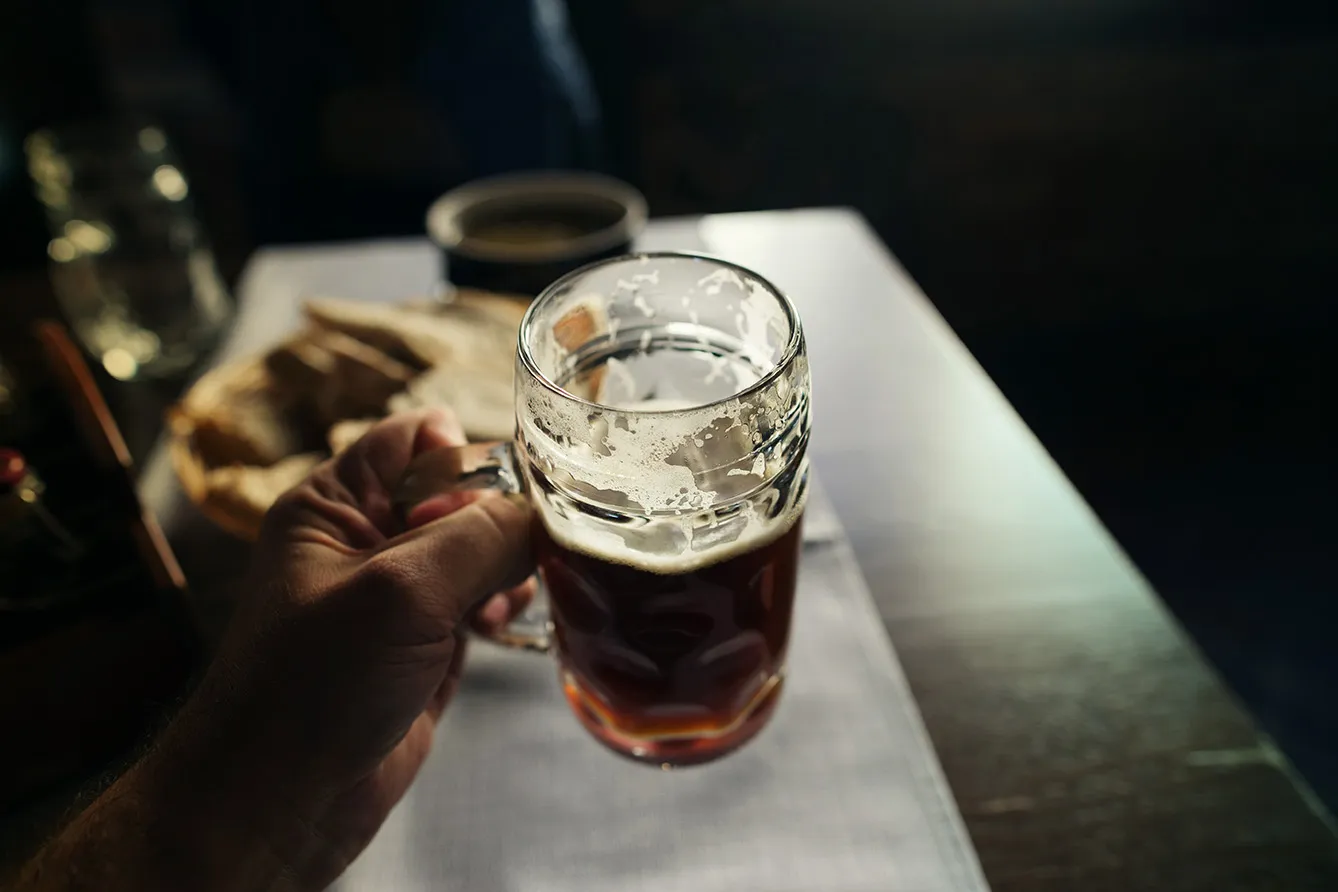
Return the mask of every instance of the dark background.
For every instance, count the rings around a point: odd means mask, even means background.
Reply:
[[[1212,661],[1331,807],[1338,805],[1338,669],[1334,572],[1334,286],[1338,254],[1338,13],[1324,0],[1229,4],[1206,0],[915,0],[570,0],[571,27],[601,111],[593,122],[538,59],[527,2],[118,2],[11,0],[0,39],[0,196],[4,196],[0,267],[7,276],[42,267],[46,234],[23,194],[21,136],[36,124],[126,108],[162,120],[181,147],[226,273],[234,276],[255,244],[416,233],[430,197],[469,177],[517,166],[601,167],[637,183],[658,215],[815,205],[848,205],[862,210],[1113,531]]]

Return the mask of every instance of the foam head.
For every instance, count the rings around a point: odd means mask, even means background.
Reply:
[[[681,255],[640,255],[587,268],[559,281],[535,301],[522,327],[517,379],[518,434],[545,524],[566,545],[613,560],[667,572],[718,560],[776,537],[794,523],[803,504],[803,453],[809,427],[808,366],[798,320],[789,302],[759,276],[721,261]]]

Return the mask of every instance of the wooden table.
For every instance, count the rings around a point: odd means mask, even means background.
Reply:
[[[653,226],[647,242],[655,247],[702,248],[758,270],[790,294],[800,309],[809,340],[815,384],[814,462],[853,540],[857,557],[898,653],[988,878],[996,890],[1338,890],[1338,839],[1318,810],[1163,608],[1154,593],[951,330],[857,214],[842,209],[726,215]]]
[[[1285,762],[1259,735],[1124,555],[975,361],[858,215],[841,209],[730,215],[652,223],[644,247],[708,250],[757,269],[793,296],[805,321],[815,377],[814,463],[842,518],[995,892],[1091,889],[1145,892],[1338,889],[1338,840],[1289,775]]]

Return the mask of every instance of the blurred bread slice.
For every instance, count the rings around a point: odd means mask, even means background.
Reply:
[[[525,311],[524,302],[513,298],[462,289],[450,304],[384,304],[333,298],[309,299],[304,308],[308,318],[321,327],[346,334],[406,364],[426,368],[457,361],[472,354],[500,347],[509,359],[514,350],[516,333]]]
[[[530,298],[469,289],[457,289],[449,303],[439,306],[449,312],[474,313],[488,318],[512,332],[517,331],[530,304]]]
[[[470,441],[510,439],[515,431],[511,366],[508,362],[506,373],[500,367],[484,373],[477,368],[472,372],[459,365],[443,365],[421,375],[411,383],[406,391],[391,398],[387,406],[392,413],[430,407],[447,406],[453,410]]]
[[[470,439],[497,439],[511,436],[514,429],[512,402],[515,346],[518,327],[525,311],[522,302],[506,297],[463,290],[453,303],[435,307],[376,304],[326,298],[309,301],[305,311],[313,322],[372,345],[385,354],[429,370],[412,380],[404,391],[390,398],[386,406],[391,412],[446,404],[454,410]]]
[[[266,356],[265,363],[277,380],[299,392],[315,421],[323,428],[343,419],[383,414],[390,396],[403,390],[419,371],[341,332],[313,329],[280,345]]]
[[[298,394],[277,380],[265,363],[257,359],[219,367],[201,378],[169,414],[169,425],[175,435],[188,437],[205,465],[211,467],[236,463],[267,466],[301,450],[301,432],[292,414]]]

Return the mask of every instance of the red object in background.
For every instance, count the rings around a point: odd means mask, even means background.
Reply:
[[[27,474],[27,465],[22,453],[16,450],[7,448],[0,448],[0,487],[13,487],[19,484]]]
[[[24,542],[22,553],[25,560],[37,560],[40,554],[50,554],[63,561],[75,561],[83,555],[84,550],[78,539],[44,505],[42,497],[44,485],[40,477],[28,464],[23,454],[16,449],[0,448],[0,538],[12,547],[14,539]],[[41,530],[42,545],[35,551],[28,547],[22,531]],[[13,593],[0,592],[0,610],[13,609],[24,602],[21,597],[18,601],[12,599]],[[40,600],[24,604],[28,608],[40,607],[47,603]]]

